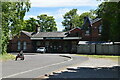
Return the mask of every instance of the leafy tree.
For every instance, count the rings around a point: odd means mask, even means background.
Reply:
[[[35,32],[36,25],[38,24],[36,19],[32,18],[29,19],[24,21],[25,27],[24,25],[23,30],[30,32]]]
[[[119,17],[120,13],[120,1],[118,2],[105,2],[99,5],[98,9],[95,11],[97,11],[97,15],[99,15],[96,17],[101,17],[102,19],[103,24],[102,22],[103,27],[102,36],[102,40],[106,41],[110,40],[108,41],[112,40],[110,41],[120,41],[120,28],[118,23],[120,22],[120,17],[119,19],[120,15]]]
[[[86,12],[82,13],[79,17],[79,24],[81,27],[84,22],[84,17],[89,17],[91,19],[95,19],[97,17],[93,14],[95,14],[94,10],[90,10],[90,12]]]
[[[65,26],[65,30],[63,31],[67,31],[75,27],[76,27],[76,22],[77,24],[76,20],[77,22],[79,18],[78,19],[79,15],[77,13],[77,9],[73,9],[68,12],[63,16],[64,20],[62,21],[62,25]]]
[[[40,24],[40,28],[41,32],[48,32],[57,31],[56,23],[54,18],[52,17],[54,16],[48,16],[45,14],[41,14],[43,15],[37,16],[38,20],[37,19],[39,26]]]
[[[8,42],[10,34],[14,35],[15,34],[19,33],[21,29],[22,28],[24,23],[23,24],[23,19],[25,15],[26,12],[29,11],[30,5],[29,1],[25,2],[1,2],[2,12],[2,39],[1,37],[2,41],[1,43],[2,45],[2,54],[5,53],[6,53],[7,47]]]
[[[95,15],[95,11],[94,10],[90,10],[90,12],[86,12],[81,14],[82,15],[77,14],[77,9],[73,9],[68,12],[63,16],[64,20],[62,23],[64,27],[65,25],[65,29],[62,31],[67,31],[72,29],[73,28],[77,27],[81,27],[84,21],[84,17],[88,16],[89,17],[92,19],[96,18],[95,17],[94,13]]]

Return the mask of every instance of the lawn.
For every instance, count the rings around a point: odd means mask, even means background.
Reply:
[[[12,59],[15,59],[15,56],[11,54],[3,54],[5,55],[0,54],[0,61],[4,61]]]
[[[92,58],[101,58],[110,59],[116,61],[118,61],[120,58],[120,56],[116,56],[110,55],[112,56],[108,55],[110,56],[106,55],[82,55],[78,54],[76,55],[83,56],[84,56]]]

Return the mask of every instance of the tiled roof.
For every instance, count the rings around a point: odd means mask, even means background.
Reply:
[[[74,30],[77,29],[81,30],[81,28],[80,27],[76,27],[68,31],[69,32]]]
[[[97,18],[93,20],[92,19],[92,24],[100,20],[101,20],[101,18]]]
[[[93,20],[91,18],[87,17],[84,18],[84,24],[83,22],[82,29],[86,28],[85,27],[85,24],[87,23],[91,24],[89,25],[92,26],[92,24],[100,20],[101,20],[101,18],[97,18]]]
[[[21,31],[22,32],[28,36],[31,37],[33,32]]]
[[[46,37],[66,37],[65,33],[67,32],[40,32],[35,34],[31,37],[33,38]]]

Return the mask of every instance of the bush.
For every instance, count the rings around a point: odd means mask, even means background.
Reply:
[[[15,59],[15,56],[11,54],[5,53],[6,54],[1,55],[3,54],[0,54],[0,61],[3,61],[9,60],[13,59],[11,60]]]

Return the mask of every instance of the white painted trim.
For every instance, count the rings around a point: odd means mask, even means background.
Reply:
[[[64,37],[63,39],[67,40],[68,39],[83,39],[80,37]]]
[[[43,40],[43,38],[41,37],[39,38],[31,38],[31,40]]]
[[[67,40],[76,39],[83,39],[80,37],[64,37],[63,40]],[[31,38],[31,40],[43,40],[43,38]],[[61,38],[61,40],[62,40],[62,39]]]

